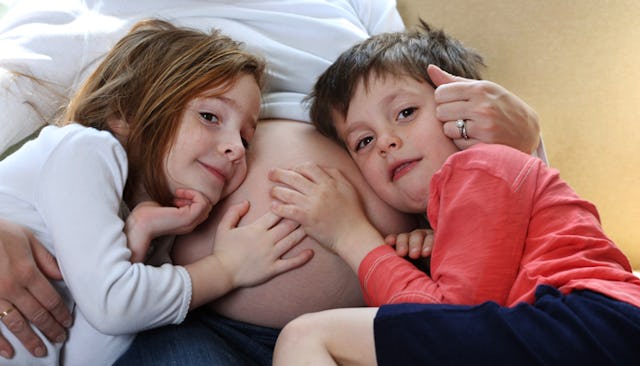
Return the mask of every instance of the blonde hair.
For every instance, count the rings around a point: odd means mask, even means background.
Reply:
[[[129,127],[129,136],[123,144],[127,153],[130,173],[124,195],[125,202],[130,199],[134,189],[141,184],[153,200],[165,205],[170,204],[173,195],[169,190],[164,171],[164,159],[175,139],[181,114],[189,101],[215,86],[216,95],[224,93],[240,75],[250,74],[262,88],[265,65],[262,60],[242,49],[241,44],[215,30],[207,33],[185,28],[179,28],[163,20],[152,19],[138,22],[111,50],[95,71],[91,74],[71,100],[59,124],[77,123],[98,129],[111,131],[108,121],[118,119],[125,120]]]

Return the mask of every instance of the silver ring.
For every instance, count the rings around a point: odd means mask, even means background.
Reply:
[[[464,140],[468,140],[469,138],[466,128],[466,121],[462,119],[458,119],[456,122],[456,127],[459,129],[460,133],[460,137],[464,139]]]
[[[14,310],[14,307],[12,306],[10,307],[4,311],[0,313],[0,321],[4,319],[8,314]]]

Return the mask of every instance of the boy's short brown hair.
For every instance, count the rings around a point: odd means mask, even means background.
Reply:
[[[421,81],[425,81],[435,88],[427,73],[427,65],[433,64],[452,74],[472,79],[480,79],[480,69],[484,67],[482,56],[475,51],[463,46],[461,42],[447,35],[441,30],[434,30],[424,21],[420,19],[420,26],[416,30],[375,35],[343,52],[333,64],[320,76],[307,100],[311,102],[310,114],[312,122],[322,134],[338,142],[344,146],[344,142],[339,138],[334,123],[334,116],[346,117],[354,90],[359,81],[363,80],[366,86],[367,80],[373,76],[409,76]]]

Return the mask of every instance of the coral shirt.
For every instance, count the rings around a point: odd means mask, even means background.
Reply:
[[[472,305],[492,301],[504,306],[512,306],[520,302],[534,303],[534,291],[538,285],[552,285],[565,294],[578,289],[588,289],[640,307],[640,279],[633,275],[627,258],[603,232],[595,206],[579,197],[559,176],[557,170],[548,168],[541,160],[504,146],[481,144],[452,155],[432,178],[427,215],[435,234],[431,260],[431,277],[420,271],[407,261],[397,256],[391,247],[383,245],[370,252],[361,263],[358,273],[367,304],[374,306],[391,303],[411,302]]]

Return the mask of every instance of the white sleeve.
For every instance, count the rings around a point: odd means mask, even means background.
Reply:
[[[117,215],[127,172],[126,155],[121,145],[106,132],[86,128],[94,133],[69,134],[63,142],[53,150],[42,170],[40,177],[43,183],[35,197],[46,225],[49,229],[63,277],[77,305],[90,323],[97,329],[106,334],[132,333],[149,328],[183,321],[188,311],[191,295],[191,283],[188,273],[183,267],[168,265],[155,267],[129,262],[130,254],[123,231],[124,223]]]

